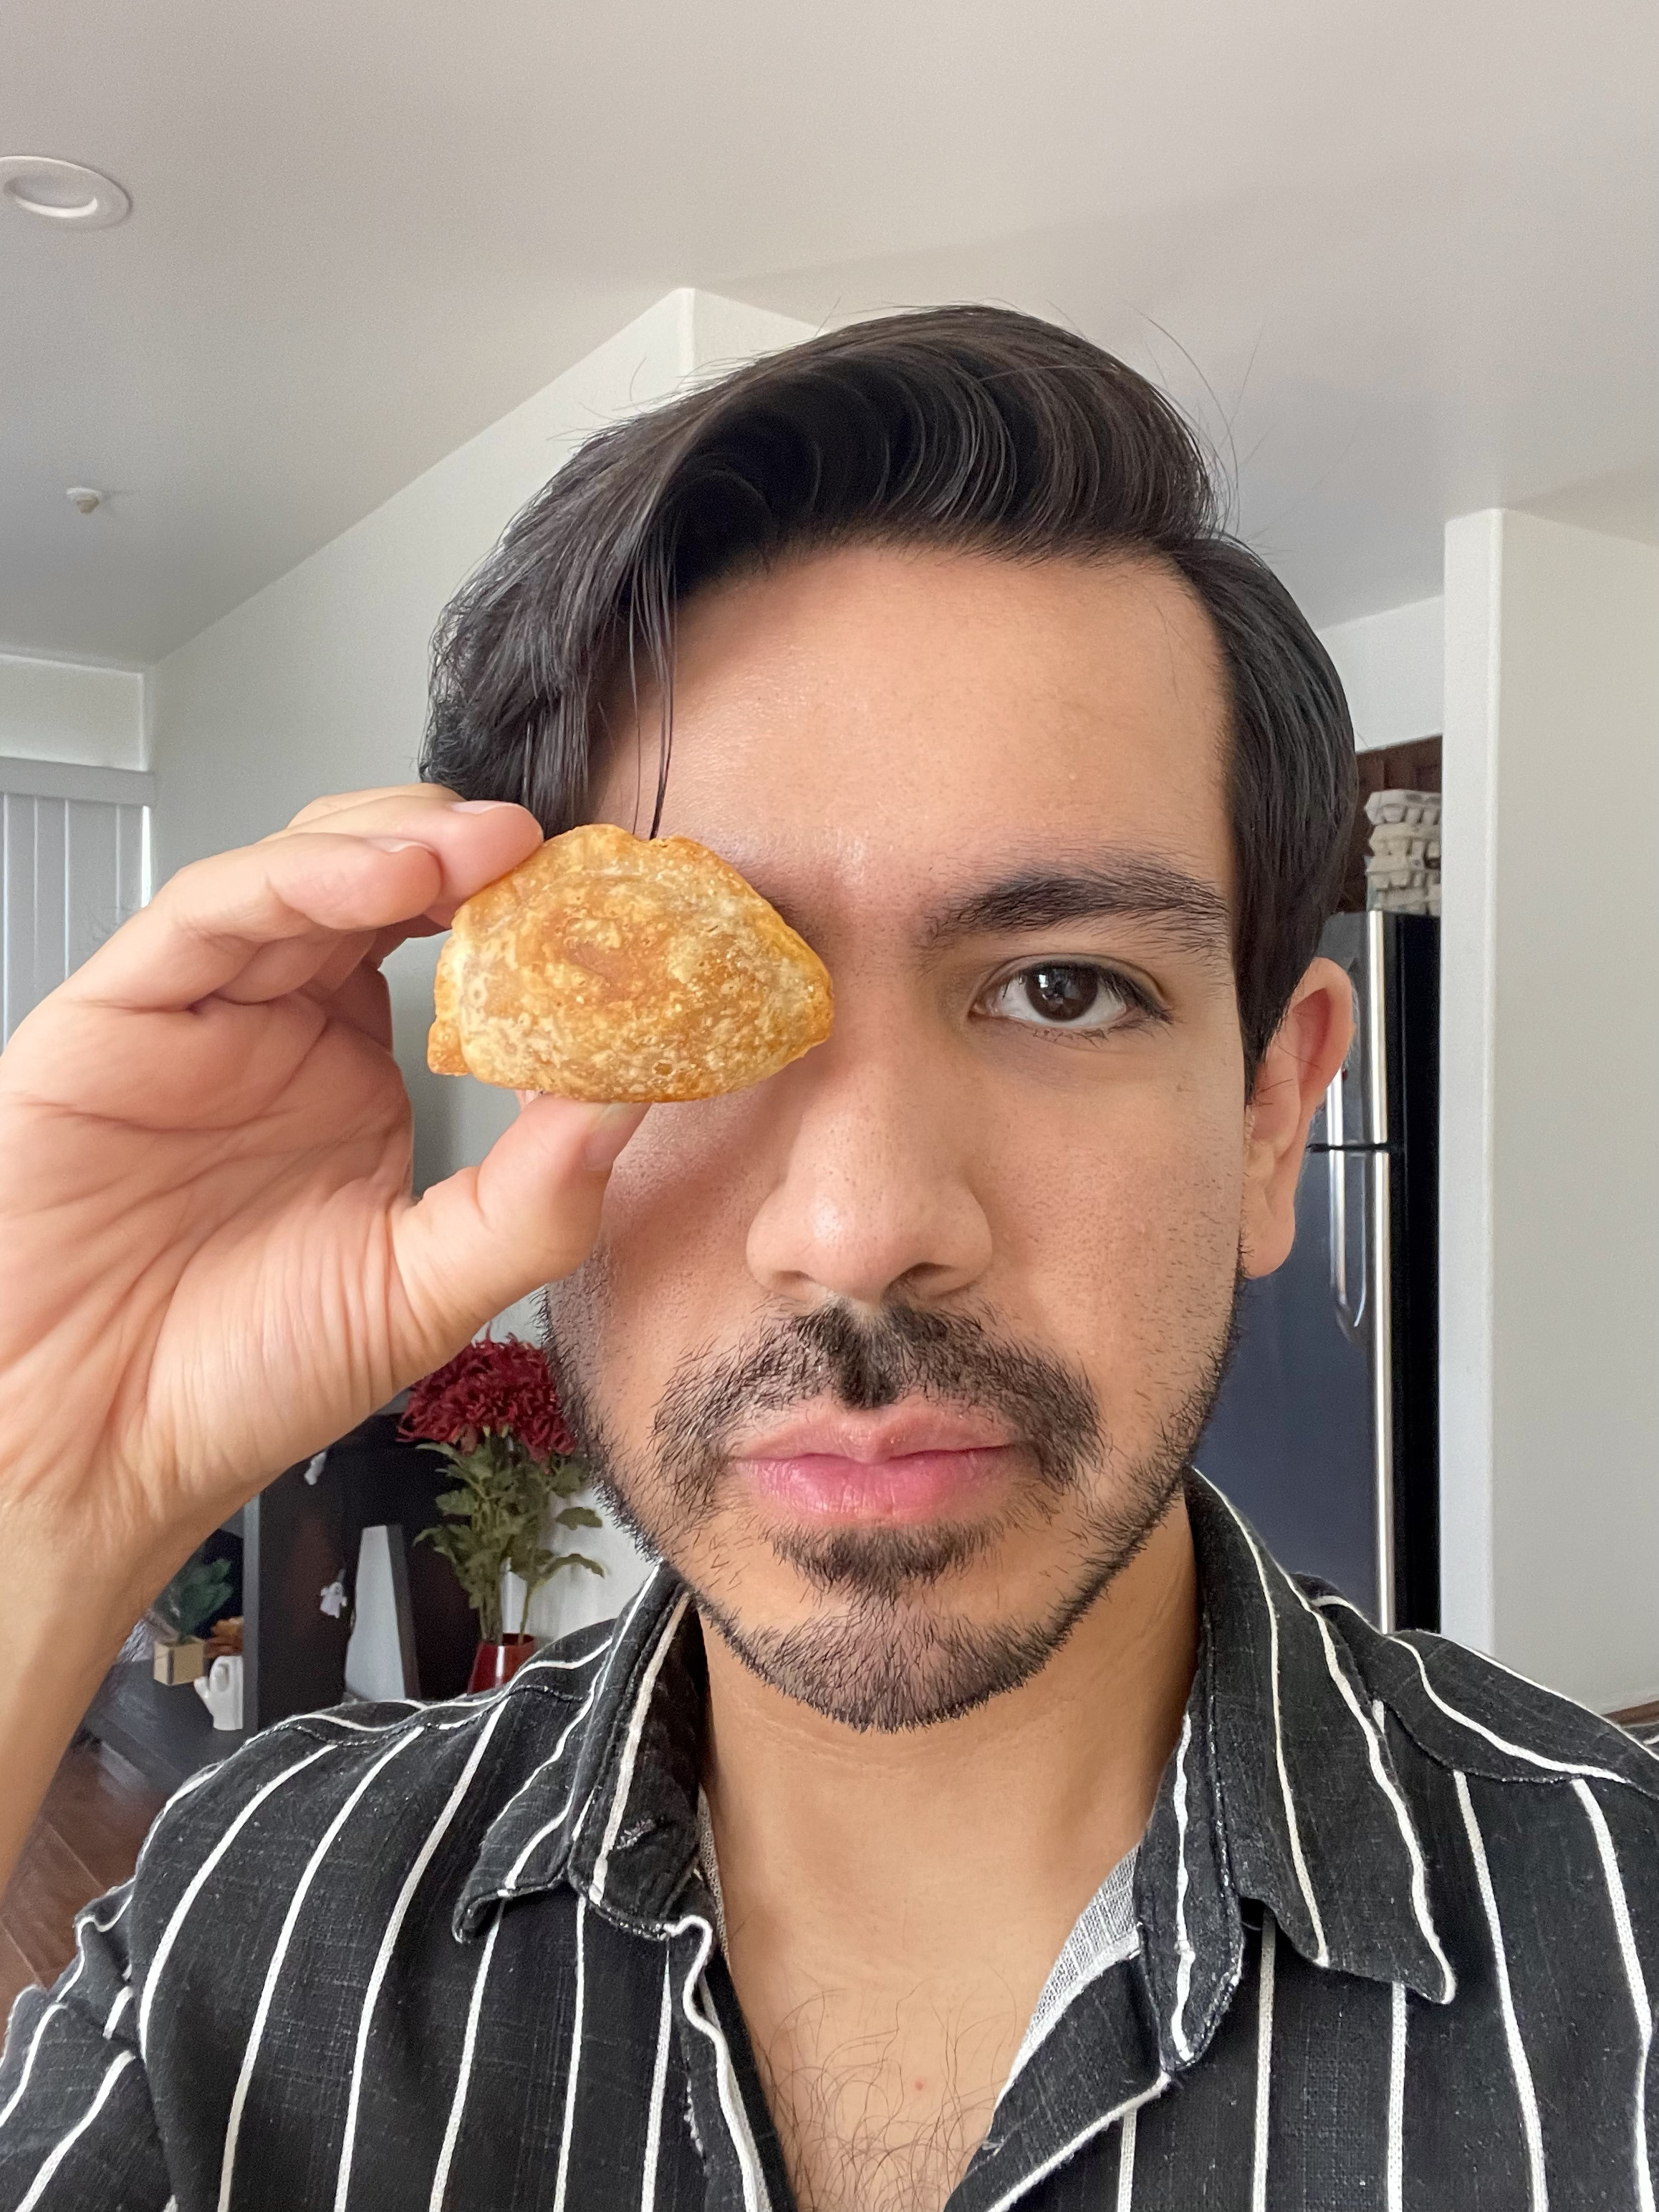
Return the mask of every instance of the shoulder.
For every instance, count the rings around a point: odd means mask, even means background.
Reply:
[[[1309,1599],[1339,1638],[1369,1692],[1428,1758],[1442,1766],[1493,1781],[1526,1784],[1582,1782],[1619,1786],[1659,1812],[1659,1761],[1617,1724],[1464,1645],[1422,1630],[1382,1635],[1348,1602],[1319,1585],[1307,1584]]]
[[[133,1889],[133,1949],[140,1958],[162,1946],[187,1917],[197,1936],[231,1914],[241,1929],[280,1908],[326,1856],[329,1889],[368,1889],[432,1838],[449,1844],[459,1864],[528,1784],[575,1760],[615,1626],[607,1620],[544,1649],[501,1690],[438,1704],[359,1703],[293,1717],[263,1731],[222,1763],[191,1778],[162,1808],[145,1843]]]

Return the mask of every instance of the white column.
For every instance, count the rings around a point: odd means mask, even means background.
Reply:
[[[1443,1626],[1523,1673],[1603,1708],[1659,1694],[1659,551],[1516,513],[1491,511],[1453,521],[1446,537],[1442,1218],[1442,1528]]]
[[[1362,751],[1394,746],[1440,735],[1443,726],[1444,599],[1437,596],[1347,621],[1320,631],[1319,636],[1335,665],[1347,699],[1358,749]]]

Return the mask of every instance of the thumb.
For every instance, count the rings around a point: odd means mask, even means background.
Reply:
[[[396,1364],[410,1380],[427,1372],[468,1341],[482,1324],[510,1304],[576,1268],[589,1254],[598,1234],[602,1201],[611,1167],[649,1109],[646,1105],[596,1105],[546,1095],[532,1099],[477,1166],[462,1170],[431,1188],[401,1214],[393,1230],[392,1254],[409,1340],[393,1340]]]

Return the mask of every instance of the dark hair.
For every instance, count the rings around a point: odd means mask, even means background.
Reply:
[[[421,772],[469,796],[514,799],[532,810],[550,836],[580,820],[606,696],[623,674],[647,675],[664,700],[657,810],[668,764],[675,607],[714,578],[799,550],[871,540],[988,551],[1017,560],[1130,554],[1160,562],[1184,578],[1210,613],[1231,686],[1230,811],[1235,860],[1234,961],[1247,1067],[1253,1073],[1334,908],[1358,787],[1352,732],[1333,665],[1286,590],[1258,556],[1227,533],[1218,481],[1195,434],[1164,395],[1110,355],[1063,329],[1001,308],[959,307],[897,314],[825,334],[593,436],[520,514],[444,614],[434,641],[431,709]]]

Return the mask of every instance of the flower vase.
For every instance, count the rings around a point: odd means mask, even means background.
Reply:
[[[481,1642],[477,1650],[467,1686],[469,1693],[493,1689],[507,1681],[537,1649],[537,1638],[525,1632],[505,1634],[500,1640]]]

